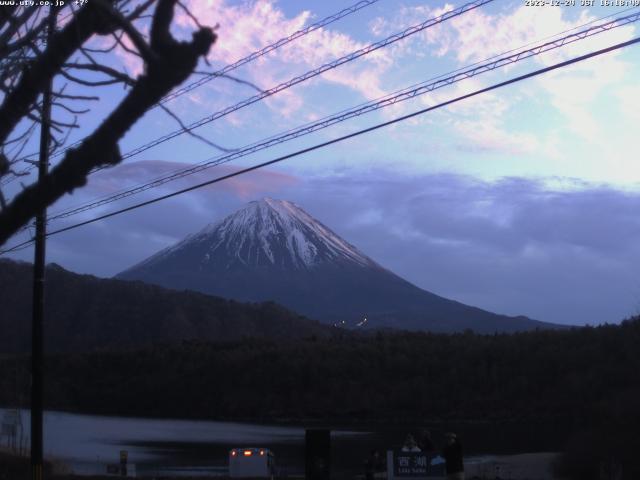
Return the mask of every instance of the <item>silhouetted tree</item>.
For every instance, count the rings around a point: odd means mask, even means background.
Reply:
[[[207,54],[216,37],[211,28],[199,27],[189,42],[177,41],[170,32],[176,6],[185,7],[177,0],[89,0],[76,9],[73,2],[67,2],[63,10],[51,13],[45,8],[34,6],[0,6],[0,87],[2,101],[0,105],[0,178],[21,174],[16,164],[25,158],[20,155],[41,122],[42,107],[41,94],[51,79],[61,76],[71,84],[90,88],[120,83],[129,88],[126,96],[81,143],[66,151],[59,162],[44,178],[28,185],[8,203],[0,190],[0,246],[42,209],[86,183],[88,174],[95,168],[118,164],[121,158],[118,142],[146,111],[194,72],[200,58]],[[70,129],[78,127],[77,115],[88,111],[76,109],[74,102],[98,100],[95,95],[73,93],[64,85],[53,92],[53,102],[71,115],[71,120],[52,119],[50,124],[54,132],[51,148],[58,149],[63,145]],[[145,71],[135,79],[108,64],[103,58],[117,47],[143,59]],[[57,16],[57,26],[48,43],[44,40],[50,13]],[[87,43],[95,36],[104,36],[112,42],[103,48],[90,48]],[[147,40],[140,25],[150,21],[150,33]],[[78,72],[92,72],[92,80],[80,78]]]

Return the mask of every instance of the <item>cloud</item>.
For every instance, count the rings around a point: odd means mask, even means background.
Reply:
[[[113,61],[116,69],[123,68],[131,77],[135,78],[143,73],[144,69],[144,62],[140,56],[134,53],[137,49],[128,35],[122,35],[119,43],[111,35],[94,35],[85,43],[85,47],[103,50],[112,50],[108,53],[104,53],[99,56],[101,63],[108,64]],[[148,38],[149,32],[149,21],[144,19],[134,22],[134,25],[143,36]],[[84,57],[80,57],[84,61]]]
[[[636,122],[640,122],[640,86],[634,85],[635,86],[629,85],[616,89],[616,93],[618,102],[618,106],[624,113],[626,117]]]
[[[50,239],[50,259],[75,270],[111,275],[235,210],[245,202],[266,195],[293,200],[388,268],[424,288],[442,295],[498,312],[527,315],[544,320],[572,323],[615,321],[635,312],[640,296],[640,285],[633,267],[640,261],[639,222],[640,196],[637,192],[560,178],[536,180],[511,177],[490,183],[457,174],[418,175],[418,162],[465,159],[464,152],[504,154],[509,163],[516,155],[528,171],[568,171],[574,163],[580,174],[619,171],[620,177],[632,177],[638,117],[640,91],[629,74],[631,67],[623,54],[607,56],[522,84],[522,88],[484,94],[423,117],[434,129],[397,128],[379,143],[363,137],[352,150],[322,154],[308,162],[318,176],[303,179],[274,171],[260,171]],[[259,116],[248,109],[228,118],[235,124],[247,126],[257,135],[259,120],[270,127],[297,116],[309,121],[324,114],[323,107],[332,108],[328,100],[313,110],[303,110],[312,94],[327,100],[333,91],[371,98],[382,94],[395,73],[398,81],[409,82],[398,69],[401,59],[469,63],[591,20],[584,12],[578,18],[568,17],[567,10],[520,8],[495,15],[476,10],[363,60],[324,74],[303,89],[294,88],[269,100]],[[275,2],[261,1],[230,4],[224,0],[192,1],[191,7],[203,24],[220,24],[220,40],[209,57],[218,66],[229,63],[310,23],[312,15],[308,10],[296,15],[286,14]],[[237,74],[266,88],[365,44],[332,28],[317,32],[243,68]],[[89,185],[54,207],[53,212],[185,167],[182,162],[134,162],[93,175]],[[196,116],[195,105],[208,112],[228,106],[226,95],[213,95],[207,88],[242,97],[248,92],[222,80],[193,92],[192,105],[175,104],[179,113]],[[439,9],[398,7],[398,18],[378,19],[369,26],[375,35],[383,36],[452,7],[445,5]],[[627,26],[597,40],[536,58],[537,65],[548,65],[603,45],[628,38],[634,30]],[[504,71],[469,80],[415,100],[428,106],[482,87]],[[227,164],[116,204],[125,205],[233,171]],[[374,162],[393,156],[396,172],[372,172]],[[211,133],[241,145],[246,138],[232,129]],[[192,30],[189,18],[178,15],[179,29]],[[166,158],[180,158],[190,148],[186,142],[184,150],[169,151]],[[364,160],[355,176],[347,161]],[[417,62],[409,73],[417,74],[424,64]],[[551,167],[543,163],[557,158],[564,161]],[[607,136],[622,126],[619,138]],[[499,164],[491,176],[503,173]],[[90,218],[95,211],[76,218]],[[486,173],[495,167],[487,162]]]
[[[568,22],[563,17],[565,10],[554,8],[543,8],[533,9],[529,7],[523,6],[507,14],[489,15],[478,9],[456,18],[451,23],[452,28],[448,35],[444,36],[442,41],[448,50],[453,50],[458,61],[462,63],[477,62],[513,49],[519,48],[532,42],[543,40],[587,21],[586,11],[574,22]]]
[[[391,172],[378,172],[354,177],[348,174],[296,180],[271,170],[255,176],[249,189],[219,186],[185,195],[50,238],[47,258],[74,270],[108,276],[119,271],[240,208],[246,202],[267,195],[292,200],[384,266],[422,288],[443,296],[497,312],[571,324],[615,322],[638,312],[640,305],[640,284],[635,267],[640,261],[640,216],[640,192],[617,190],[611,187],[564,178],[534,180],[514,177],[488,183],[468,176],[442,174],[406,176]],[[154,162],[140,162],[116,172],[118,180],[126,176],[131,182],[159,171]],[[89,188],[112,188],[108,177]],[[16,257],[30,259],[31,253],[27,250]],[[167,171],[177,166],[166,164]]]
[[[223,0],[193,0],[185,3],[201,24],[213,26],[220,25],[217,30],[219,37],[214,47],[210,52],[209,59],[227,64],[232,63],[239,59],[276,41],[283,36],[294,32],[304,27],[312,14],[308,11],[303,11],[292,18],[286,18],[285,14],[269,1],[260,1],[233,5]],[[193,28],[193,23],[190,17],[183,11],[176,14],[176,22],[186,28]]]
[[[614,85],[618,85],[624,81],[628,70],[627,64],[614,55],[610,55],[593,59],[577,65],[537,78],[537,84],[543,87],[550,97],[550,102],[564,117],[566,123],[572,132],[583,140],[601,144],[604,140],[600,132],[598,115],[594,115],[594,103]]]
[[[508,127],[505,117],[519,100],[492,92],[487,92],[450,105],[445,108],[445,114],[441,114],[442,121],[449,125],[457,135],[456,145],[458,150],[465,152],[482,153],[493,153],[509,155],[529,155],[541,152],[544,148],[537,136],[525,130],[517,131],[512,125]],[[451,99],[463,96],[486,87],[488,83],[481,79],[472,78],[441,91],[436,91],[422,98],[422,102],[429,107]]]
[[[102,171],[92,176],[88,185],[83,194],[92,198],[98,195],[107,195],[142,182],[148,182],[152,179],[163,177],[194,166],[183,162],[160,161],[149,160],[126,163],[114,168]],[[256,195],[276,191],[295,184],[299,181],[296,177],[281,172],[263,170],[256,171],[234,177],[206,188],[232,194],[241,200],[251,199]],[[174,191],[189,185],[193,185],[219,177],[231,174],[239,170],[236,166],[224,164],[207,169],[172,182],[166,183],[161,189],[151,190],[156,195],[165,191]]]
[[[453,55],[459,64],[467,64],[483,61],[497,55],[556,38],[583,25],[587,28],[597,24],[587,10],[582,10],[578,16],[571,20],[566,19],[570,14],[569,10],[557,8],[534,8],[522,6],[508,12],[493,14],[479,7],[422,32],[401,44],[397,52],[406,55],[427,54],[434,57]],[[370,27],[373,33],[379,35],[386,35],[395,30],[441,15],[454,7],[448,4],[436,9],[421,5],[400,8],[392,18],[378,18],[371,23]],[[542,63],[553,63],[615,42],[627,40],[632,36],[634,28],[630,25],[610,31],[605,35],[597,35],[589,39],[569,45],[545,55]]]
[[[211,25],[220,24],[218,40],[210,52],[209,60],[221,66],[232,63],[309,25],[312,15],[307,9],[289,18],[274,2],[266,0],[233,5],[223,0],[193,0],[187,4],[201,23]],[[242,67],[239,75],[253,81],[265,89],[270,88],[299,75],[368,45],[352,38],[349,34],[327,28],[320,28]],[[289,90],[277,94],[266,103],[270,108],[286,117],[301,109],[305,102],[300,90],[319,82],[346,87],[368,99],[383,95],[385,91],[381,85],[381,74],[391,66],[393,61],[388,52],[380,49],[349,64],[327,72],[320,77]],[[184,27],[191,27],[191,21],[185,13],[178,13],[177,22]],[[208,88],[217,88],[215,81]]]
[[[191,0],[185,4],[202,25],[217,26],[218,39],[209,52],[208,61],[214,65],[213,70],[233,63],[309,25],[313,15],[308,9],[289,17],[276,3],[268,0],[232,4],[225,0]],[[276,86],[292,78],[364,47],[368,44],[357,41],[349,34],[327,28],[320,28],[284,46],[241,67],[234,75],[251,81],[265,90]],[[381,75],[393,64],[392,58],[385,50],[378,50],[348,64],[343,65],[299,86],[282,91],[267,99],[265,103],[272,111],[286,118],[301,110],[306,100],[305,89],[318,83],[344,87],[361,95],[367,99],[377,98],[387,92],[381,86]],[[192,103],[186,107],[178,101],[174,106],[180,113],[189,113],[189,109],[195,106],[209,113],[213,109],[218,110],[254,94],[234,84],[219,79],[184,97]],[[119,46],[114,51],[114,57],[131,75],[136,76],[142,73],[144,65],[140,58]],[[182,9],[176,9],[176,21],[172,32],[176,37],[187,39],[196,27],[191,17]],[[227,121],[236,126],[250,122],[245,117],[236,115],[227,117]],[[91,44],[99,48],[111,45],[111,40],[98,36]],[[148,22],[139,24],[143,33],[148,33]],[[125,35],[122,42],[129,48],[134,47]],[[222,94],[226,97],[224,103],[217,100]],[[201,69],[211,70],[208,66],[201,65]]]
[[[475,120],[461,120],[455,123],[456,130],[477,152],[502,151],[507,154],[524,153],[536,153],[558,157],[555,145],[545,149],[544,142],[536,141],[534,136],[512,131],[502,118],[512,107],[525,101],[544,101],[563,117],[562,121],[575,136],[604,150],[607,146],[608,136],[600,127],[600,117],[594,114],[594,104],[613,88],[624,85],[630,67],[623,59],[621,51],[548,73],[535,79],[534,88],[529,81],[519,89],[520,97],[502,93],[503,107],[489,111],[482,106],[492,103],[485,100],[463,102],[466,113],[476,107]],[[598,24],[586,9],[570,19],[569,9],[533,8],[523,6],[504,13],[491,14],[482,9],[476,9],[454,18],[403,43],[397,51],[399,55],[415,57],[420,51],[432,57],[454,57],[458,65],[469,65],[515,49],[542,43],[566,33],[578,31]],[[547,66],[633,38],[635,30],[634,25],[626,25],[533,57],[532,63]],[[393,18],[377,18],[370,27],[374,33],[384,34],[400,26],[422,21],[436,12],[424,6],[402,7]],[[467,80],[431,97],[435,99],[456,97],[460,91],[470,91],[472,86],[486,86],[481,76],[479,80]],[[459,116],[463,111],[451,107],[450,112]],[[633,108],[625,110],[629,118],[634,118]],[[499,71],[506,72],[515,67],[509,66]]]
[[[449,50],[450,37],[447,32],[447,23],[452,21],[448,19],[445,23],[432,26],[392,46],[391,50],[394,57],[403,56],[414,56],[423,57],[429,54],[437,57],[441,57],[447,54]],[[385,37],[414,25],[420,24],[426,20],[439,17],[445,13],[454,9],[454,5],[446,3],[442,7],[436,8],[425,5],[419,5],[411,7],[403,6],[399,8],[394,16],[388,17],[378,17],[369,23],[370,30],[375,36]],[[447,36],[445,41],[443,35]]]
[[[56,262],[75,271],[110,276],[155,252],[231,212],[245,203],[293,186],[299,181],[296,177],[276,171],[259,170],[176,197],[51,237],[48,243],[48,261]],[[156,161],[142,161],[126,164],[100,172],[92,176],[88,185],[71,196],[67,196],[50,210],[51,217],[61,211],[113,193],[187,167],[185,163]],[[234,172],[238,169],[229,165],[222,165],[118,202],[51,223],[50,230],[66,227],[81,221],[213,178]],[[32,257],[31,250],[24,250],[13,257],[28,260]],[[15,238],[12,242],[16,243],[21,239]]]
[[[288,196],[383,265],[421,287],[441,295],[494,311],[513,315],[522,314],[543,320],[574,324],[616,322],[637,312],[640,302],[640,282],[636,278],[634,265],[640,261],[640,220],[635,213],[640,209],[640,194],[569,179],[553,179],[554,188],[545,180],[507,178],[494,182],[486,182],[465,176],[446,174],[406,177],[391,173],[382,176],[379,171],[375,176],[326,178],[291,188]]]
[[[475,121],[469,120],[455,121],[454,124],[456,129],[466,140],[459,145],[460,150],[478,153],[503,153],[509,155],[526,155],[534,152],[539,148],[539,143],[535,136],[527,133],[510,133],[501,128],[497,119],[486,121]]]

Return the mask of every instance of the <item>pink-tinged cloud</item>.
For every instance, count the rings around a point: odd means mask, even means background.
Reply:
[[[534,135],[528,133],[516,132],[507,132],[501,124],[494,122],[485,122],[469,120],[463,120],[454,122],[455,129],[468,141],[458,147],[465,150],[481,153],[499,153],[513,155],[525,155],[535,153],[540,147],[539,143]]]
[[[489,14],[481,8],[475,9],[422,32],[406,42],[400,44],[396,53],[411,55],[419,54],[421,48],[433,56],[453,55],[461,65],[481,61],[506,52],[550,40],[597,24],[586,8],[575,20],[567,20],[567,10],[559,8],[533,8],[522,6],[507,13],[497,14]],[[634,26],[624,26],[611,31],[603,35],[597,35],[583,41],[574,43],[536,58],[539,63],[549,64],[621,41],[627,40],[633,36]],[[386,35],[404,25],[411,25],[439,15],[451,9],[452,5],[446,5],[438,9],[422,6],[400,8],[393,18],[378,18],[370,24],[371,31],[377,35]],[[425,44],[432,49],[423,49]]]
[[[459,144],[459,149],[480,153],[498,153],[514,155],[522,155],[540,152],[542,146],[535,136],[527,132],[515,131],[506,124],[505,117],[514,102],[503,95],[493,92],[489,92],[446,107],[446,120],[457,134],[463,139]],[[478,90],[487,85],[481,79],[475,78],[455,85],[449,89],[435,92],[431,95],[424,97],[424,103],[431,105]]]
[[[191,165],[178,162],[151,160],[123,164],[112,169],[104,170],[92,176],[89,184],[82,192],[90,196],[105,196],[144,182],[161,177],[179,170],[188,169]],[[226,192],[242,200],[253,199],[262,194],[275,193],[285,188],[296,185],[299,181],[297,177],[276,171],[266,170],[258,170],[229,179],[204,188],[203,190],[213,189]],[[172,191],[236,172],[239,168],[232,165],[219,165],[178,180],[170,182],[155,190],[158,194]]]
[[[140,57],[128,51],[128,50],[137,51],[129,36],[123,35],[121,41],[124,46],[118,45],[109,53],[96,54],[95,56],[105,63],[117,70],[124,70],[130,76],[135,78],[143,73],[144,67],[144,63]],[[97,49],[109,49],[114,45],[115,39],[110,35],[94,35],[85,43],[85,47]],[[148,32],[148,26],[142,25],[139,28],[144,35]]]
[[[219,66],[232,63],[307,26],[313,16],[306,10],[290,18],[274,3],[268,0],[230,5],[224,0],[191,0],[187,5],[202,24],[218,25],[218,40],[210,52],[209,60]],[[368,45],[355,40],[349,35],[333,29],[322,28],[300,38],[246,65],[234,73],[267,89]],[[286,118],[305,105],[304,88],[319,81],[340,85],[359,92],[365,99],[375,98],[385,93],[380,84],[380,77],[393,63],[392,57],[383,49],[322,75],[319,79],[308,81],[293,88],[276,94],[266,105]],[[190,28],[193,22],[185,13],[178,13],[177,21],[183,28]],[[218,83],[212,83],[209,88],[220,88]]]
[[[430,55],[438,57],[444,56],[449,50],[445,37],[449,39],[447,32],[449,20],[442,24],[437,24],[391,46],[389,54],[395,58],[405,56],[424,57]],[[453,9],[454,5],[446,3],[440,7],[435,8],[427,5],[420,5],[412,7],[403,6],[398,9],[396,15],[391,18],[379,17],[373,20],[369,25],[370,30],[376,37],[385,37],[414,25],[421,23],[429,19],[436,18]]]
[[[402,45],[395,53],[405,55],[416,55],[422,45],[431,46],[429,54],[436,57],[444,55],[453,56],[461,66],[483,61],[497,55],[542,43],[597,24],[585,9],[577,18],[569,20],[565,9],[523,7],[505,13],[493,15],[482,9],[477,9],[455,18]],[[520,91],[527,97],[527,92],[536,91],[536,98],[547,102],[566,119],[566,124],[573,133],[592,143],[606,144],[607,140],[598,130],[598,119],[594,116],[593,102],[614,85],[622,85],[629,66],[621,60],[621,51],[547,74],[534,80],[535,89],[524,88]],[[497,103],[493,96],[483,95],[446,109],[455,116],[455,129],[482,150],[493,150],[503,144],[508,151],[530,151],[536,148],[536,142],[513,133],[502,120],[504,114],[520,100],[512,95],[501,95],[503,101]],[[536,57],[528,64],[532,71],[538,65],[547,66],[632,38],[636,29],[632,26],[625,26],[574,43]],[[403,24],[413,24],[435,13],[423,6],[400,9],[394,19],[379,18],[370,25],[373,34],[383,35]],[[468,80],[428,96],[428,105],[487,85],[485,77],[478,77],[478,81]],[[494,76],[509,73],[510,66],[495,72]],[[482,118],[482,122],[475,121],[470,115]],[[516,141],[509,141],[510,136]]]
[[[219,36],[217,41],[209,56],[209,60],[214,62],[231,63],[279,39],[284,35],[292,33],[306,25],[311,12],[305,11],[288,20],[282,11],[278,9],[270,1],[260,1],[232,6],[223,0],[191,0],[185,3],[189,9],[201,24],[212,26],[219,25],[217,32]],[[177,24],[186,28],[192,28],[193,23],[190,17],[183,11],[178,11],[176,17]]]

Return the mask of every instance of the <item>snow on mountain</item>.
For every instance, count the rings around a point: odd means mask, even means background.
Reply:
[[[256,302],[273,301],[310,318],[331,324],[400,328],[409,330],[460,331],[468,328],[487,333],[545,328],[546,324],[521,317],[506,317],[453,301],[421,289],[382,267],[292,202],[266,198],[250,203],[238,211],[192,235],[118,275],[120,279],[141,281],[181,290],[193,290],[234,300]]]
[[[379,267],[376,263],[314,218],[297,205],[288,201],[265,198],[251,203],[220,221],[209,225],[199,232],[189,236],[177,244],[162,251],[133,268],[141,267],[162,261],[183,251],[190,251],[195,249],[201,253],[200,267],[212,266],[228,269],[238,265],[251,266],[275,266],[301,268],[310,268],[326,262],[347,262],[363,266]]]

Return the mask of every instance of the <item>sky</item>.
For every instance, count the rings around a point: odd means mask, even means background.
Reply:
[[[293,201],[386,268],[431,292],[492,311],[566,324],[616,323],[640,312],[640,281],[634,273],[640,260],[640,169],[636,137],[640,120],[640,46],[633,46],[493,91],[221,183],[50,238],[46,258],[74,271],[109,277],[264,195]],[[580,30],[635,11],[618,7],[527,6],[524,1],[496,0],[295,86],[197,129],[197,133],[228,149],[238,148],[507,52],[555,39],[562,32]],[[635,38],[640,30],[634,23],[350,120],[281,145],[192,175],[118,202],[51,223],[50,229],[59,228],[380,123],[588,52]],[[267,89],[457,7],[463,3],[382,0],[233,71],[233,76]],[[187,3],[200,24],[217,25],[218,40],[199,70],[216,70],[356,2],[193,0]],[[211,145],[184,135],[126,160],[122,165],[92,175],[87,186],[60,200],[49,212],[55,213],[220,155]],[[187,124],[255,95],[253,87],[219,77],[171,102],[168,107]],[[120,143],[123,153],[180,127],[158,108],[144,116]],[[100,99],[82,119],[82,127],[69,138],[71,142],[89,133],[126,92],[121,86],[99,89]],[[142,64],[123,50],[116,50],[109,61],[133,75],[141,74]],[[195,27],[191,18],[179,11],[173,30],[176,36],[187,39]],[[31,260],[33,252],[29,248],[12,254],[15,259]],[[23,233],[9,242],[8,247],[28,237]],[[5,192],[15,194],[19,182],[13,182]],[[99,37],[90,40],[98,46],[107,40]]]

